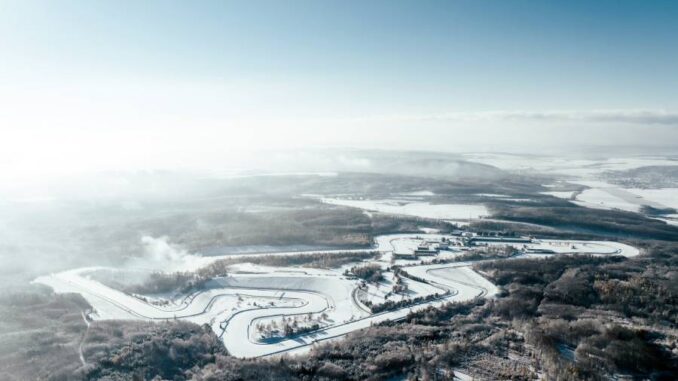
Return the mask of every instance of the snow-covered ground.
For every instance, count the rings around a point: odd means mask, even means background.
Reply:
[[[668,215],[664,215],[661,217],[657,217],[656,219],[666,222],[666,223],[671,225],[678,226],[678,214],[666,214]]]
[[[533,171],[552,174],[558,174],[579,177],[588,177],[612,170],[625,170],[648,166],[671,166],[678,165],[678,161],[657,157],[644,156],[640,157],[597,159],[575,159],[560,157],[504,154],[490,153],[472,153],[464,155],[465,160],[494,166],[501,169],[512,171]]]
[[[642,189],[632,188],[627,190],[628,192],[648,202],[654,203],[658,207],[673,208],[678,210],[678,188],[647,189]]]
[[[510,198],[511,196],[503,194],[485,193],[477,193],[476,195],[478,196],[490,198]]]
[[[638,249],[632,246],[623,243],[611,241],[593,241],[571,240],[543,239],[534,239],[529,243],[505,243],[499,242],[486,244],[490,245],[507,246],[507,245],[514,246],[516,249],[527,252],[527,249],[540,250],[540,249],[549,250],[559,254],[580,254],[603,255],[620,255],[628,257],[633,257],[639,255]],[[418,235],[406,234],[394,234],[376,237],[377,246],[376,250],[387,253],[392,251],[401,252],[413,251],[421,242],[428,241],[439,241],[444,237],[449,238],[450,250],[458,250],[463,248],[456,246],[458,238],[451,237],[441,234],[422,234]],[[438,257],[445,254],[447,252],[442,250]],[[450,254],[458,255],[460,253],[449,251]]]
[[[607,209],[616,209],[634,212],[639,212],[642,206],[648,206],[660,209],[673,208],[678,210],[678,188],[648,189],[629,188],[627,189],[619,187],[615,185],[600,181],[591,181],[581,180],[571,182],[589,187],[576,196],[575,203],[582,206],[594,208]],[[543,192],[549,194],[560,193],[558,192]]]
[[[544,184],[545,187],[553,188],[570,189],[563,182],[586,186],[582,192],[559,190],[547,191],[539,193],[569,200],[580,206],[597,209],[618,210],[638,213],[642,211],[643,205],[659,209],[678,208],[678,188],[647,189],[631,188],[624,188],[601,180],[602,174],[609,171],[620,171],[639,168],[647,166],[678,166],[678,160],[661,157],[645,156],[618,158],[594,159],[573,159],[561,157],[488,153],[470,153],[464,155],[465,160],[491,165],[504,170],[541,173],[561,178],[555,180],[556,184]],[[670,215],[655,217],[650,217],[678,227],[678,217]],[[518,201],[508,198],[504,198],[508,201]]]
[[[408,267],[405,270],[410,274],[425,279],[435,285],[438,285],[451,291],[453,295],[451,298],[457,301],[464,300],[470,300],[479,296],[492,296],[498,293],[499,289],[490,282],[477,273],[471,268],[472,262],[461,262],[441,265],[427,265]]]
[[[590,208],[639,212],[644,205],[660,209],[673,208],[678,210],[678,188],[648,189],[624,188],[601,180],[602,174],[609,171],[620,171],[639,168],[647,166],[678,166],[678,161],[662,157],[644,156],[621,158],[591,159],[574,159],[563,157],[558,157],[531,155],[520,155],[489,153],[470,153],[463,156],[466,160],[490,165],[509,171],[527,171],[561,177],[555,181],[559,184],[546,184],[545,187],[561,187],[561,189],[572,189],[563,186],[563,182],[585,186],[588,188],[579,193],[571,191],[560,190],[546,191],[540,193],[564,199],[571,200],[578,205]],[[678,220],[670,216],[656,218],[671,224],[678,224]],[[491,193],[485,196],[491,197]]]
[[[59,293],[69,292],[80,293],[93,308],[90,319],[130,319],[155,321],[181,319],[201,324],[209,324],[217,335],[221,336],[230,354],[241,357],[254,357],[285,353],[301,353],[309,350],[317,343],[339,338],[349,333],[382,321],[401,319],[410,312],[452,301],[464,301],[479,297],[489,297],[499,292],[494,285],[472,269],[473,262],[453,262],[446,264],[424,264],[410,260],[398,260],[410,275],[426,280],[422,282],[407,278],[402,278],[408,289],[403,295],[390,295],[389,299],[396,301],[439,294],[437,298],[394,310],[373,314],[360,299],[377,304],[384,302],[396,280],[393,272],[386,272],[382,284],[361,287],[362,281],[343,275],[343,269],[328,270],[293,267],[270,267],[245,263],[232,266],[227,277],[216,278],[207,283],[200,291],[177,297],[167,304],[152,303],[152,296],[137,297],[109,287],[89,277],[88,273],[105,269],[100,267],[81,268],[39,277],[35,281],[49,286]],[[556,253],[584,253],[600,255],[638,255],[638,250],[630,246],[615,242],[548,240],[536,240],[520,248],[544,249]],[[263,341],[254,331],[259,322],[294,318],[308,316],[318,319],[323,315],[321,329],[292,337]],[[419,243],[439,241],[444,237],[454,243],[457,238],[436,234],[396,234],[376,237],[376,249],[384,254],[375,261],[385,269],[392,265],[393,251],[413,250]],[[442,251],[438,256],[451,258],[460,252]],[[279,253],[279,255],[290,255],[299,253]]]
[[[528,248],[537,250],[542,249],[552,251],[557,254],[578,254],[601,255],[619,255],[627,257],[634,257],[640,254],[640,251],[634,247],[623,243],[611,241],[592,241],[570,240],[550,240],[540,239],[526,245]]]
[[[393,287],[396,283],[396,276],[391,271],[384,274],[384,280],[377,283],[368,283],[365,288],[358,291],[358,297],[360,301],[368,301],[374,304],[380,304],[389,300],[398,301],[410,299],[418,297],[425,297],[442,291],[438,288],[427,284],[403,277],[402,281],[407,287],[407,291],[399,294],[393,293]]]
[[[616,209],[633,212],[638,212],[642,205],[642,201],[637,201],[632,198],[620,197],[619,192],[615,191],[618,188],[594,188],[586,189],[578,195],[576,197],[575,203],[581,206],[592,208],[605,209]]]
[[[322,198],[321,201],[328,204],[347,206],[375,212],[379,212],[391,214],[446,220],[462,220],[475,219],[489,215],[488,211],[484,205],[476,204],[432,204],[428,202],[424,202],[393,199],[369,200],[361,200],[333,198]]]
[[[417,191],[401,193],[401,195],[408,196],[433,196],[436,194],[435,193],[429,190],[423,190],[421,191]]]
[[[552,196],[559,198],[566,199],[568,200],[571,199],[574,192],[572,191],[548,191],[539,193]]]

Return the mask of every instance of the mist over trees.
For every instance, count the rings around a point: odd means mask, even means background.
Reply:
[[[623,239],[642,250],[643,256],[631,259],[616,257],[559,256],[546,259],[515,259],[514,249],[472,250],[453,259],[432,259],[432,263],[467,260],[485,260],[475,268],[502,289],[497,298],[424,309],[401,321],[384,323],[349,335],[348,339],[319,346],[309,356],[296,358],[240,359],[230,356],[212,331],[183,322],[146,323],[89,321],[84,317],[91,307],[74,295],[55,295],[44,287],[32,286],[20,293],[10,292],[0,298],[0,339],[5,349],[0,352],[0,378],[11,380],[37,379],[60,380],[135,380],[140,379],[209,380],[271,379],[280,380],[388,380],[395,376],[423,380],[450,379],[455,370],[490,379],[530,380],[541,374],[547,379],[575,380],[582,379],[600,380],[621,374],[636,378],[669,379],[676,373],[676,338],[677,294],[675,228],[646,216],[664,211],[644,210],[643,214],[587,209],[553,197],[535,194],[543,190],[544,178],[449,181],[441,176],[434,179],[361,173],[335,178],[308,177],[244,182],[241,188],[228,184],[233,193],[224,199],[198,198],[179,204],[171,198],[147,209],[123,211],[109,204],[95,217],[85,205],[73,214],[87,223],[69,225],[69,232],[87,248],[102,246],[102,252],[93,252],[92,261],[112,257],[115,264],[140,255],[139,234],[171,235],[171,243],[190,253],[218,254],[232,250],[249,250],[251,246],[302,244],[315,249],[369,247],[374,236],[386,233],[419,233],[421,226],[447,232],[458,228],[449,222],[365,212],[355,209],[323,205],[315,199],[291,197],[307,186],[338,194],[357,186],[367,197],[389,197],[384,186],[406,192],[432,189],[431,203],[482,202],[494,213],[491,219],[473,220],[467,230],[492,230],[544,237],[591,239]],[[196,272],[149,272],[143,282],[126,282],[116,275],[92,274],[93,278],[129,293],[152,294],[195,290],[214,277],[229,275],[229,266],[245,262],[268,266],[291,266],[333,268],[356,262],[351,274],[368,281],[380,281],[381,269],[356,263],[375,257],[376,252],[343,252],[330,254],[246,255],[221,260]],[[374,313],[404,307],[425,300],[413,298],[371,306]],[[490,190],[533,201],[509,201],[478,196]],[[287,334],[299,334],[307,326],[290,324]],[[270,191],[256,190],[264,183]],[[102,245],[111,241],[113,249]]]

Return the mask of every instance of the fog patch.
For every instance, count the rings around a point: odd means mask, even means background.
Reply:
[[[168,272],[185,271],[193,270],[203,265],[206,258],[199,255],[192,254],[177,245],[170,243],[168,236],[161,236],[156,238],[151,236],[142,236],[141,241],[143,252],[142,256],[130,259],[126,264],[127,269],[146,269],[156,271]]]

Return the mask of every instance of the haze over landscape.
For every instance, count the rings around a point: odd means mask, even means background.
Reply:
[[[243,152],[323,146],[446,151],[577,151],[582,148],[626,146],[673,149],[678,138],[675,26],[676,6],[672,1],[632,2],[532,2],[490,3],[465,1],[447,2],[371,2],[359,5],[341,2],[202,2],[198,6],[181,2],[85,2],[3,1],[0,16],[0,57],[3,63],[1,76],[2,174],[16,177],[87,170],[198,166],[212,168],[216,159],[223,165],[236,160]]]
[[[675,380],[678,373],[678,3],[671,1],[198,1],[0,1],[0,380]]]

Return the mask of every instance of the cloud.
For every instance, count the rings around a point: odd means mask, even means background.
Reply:
[[[429,121],[437,122],[454,121],[474,121],[501,122],[520,121],[543,122],[565,122],[569,121],[585,123],[613,123],[643,125],[641,124],[655,125],[678,126],[678,112],[674,112],[662,110],[595,110],[591,111],[491,111],[435,114],[414,116],[400,116],[384,117],[362,118],[363,120],[402,121],[406,122]]]
[[[622,123],[627,124],[642,124],[663,125],[678,126],[678,112],[671,112],[656,110],[601,110],[599,111],[563,111],[541,112],[516,112],[500,113],[496,116],[505,119],[532,120],[546,121],[553,120],[591,122]]]
[[[678,113],[645,111],[638,111],[634,112],[608,115],[604,114],[598,117],[604,120],[608,118],[618,118],[629,123],[645,124],[674,125],[678,126]]]
[[[206,259],[198,255],[191,254],[184,250],[172,244],[168,241],[168,237],[164,236],[156,238],[149,236],[144,236],[140,239],[144,249],[144,256],[130,259],[126,265],[128,268],[139,269],[146,269],[169,272],[193,270],[202,266],[206,263]]]

